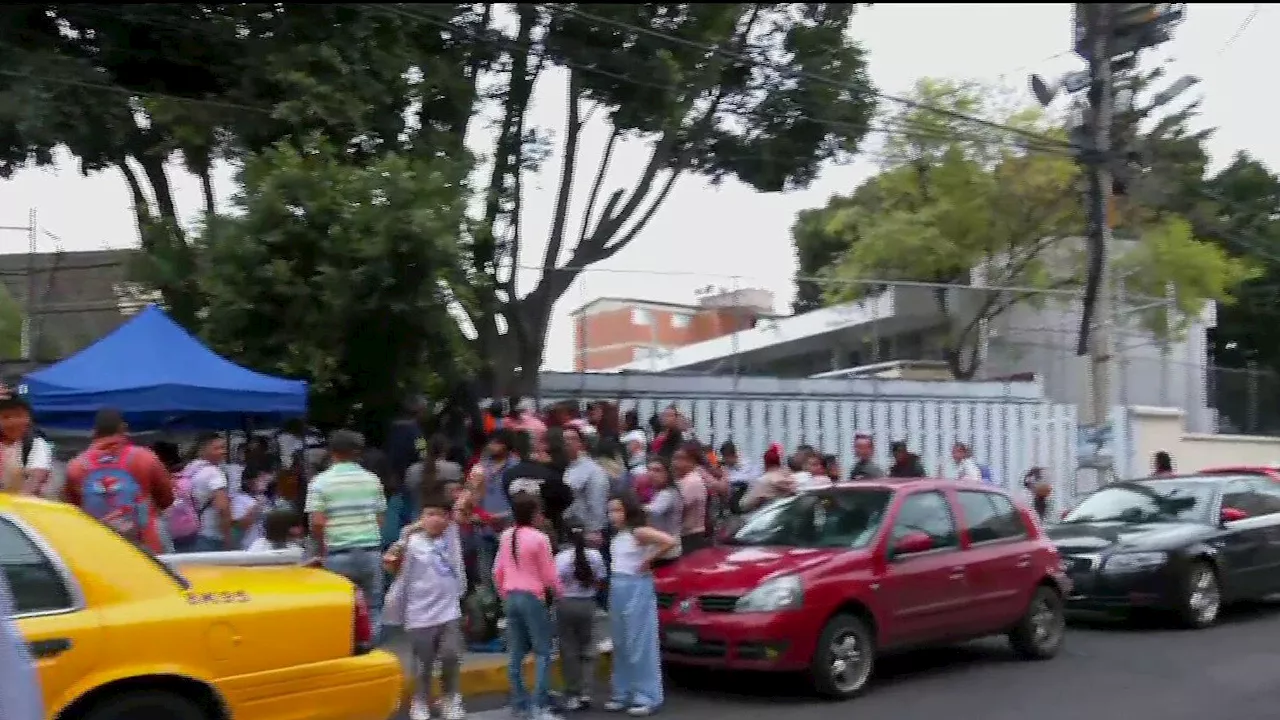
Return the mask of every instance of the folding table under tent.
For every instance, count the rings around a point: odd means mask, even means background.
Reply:
[[[307,382],[264,375],[240,366],[214,353],[154,305],[150,305],[114,331],[80,352],[53,365],[24,376],[19,390],[32,406],[38,424],[60,428],[89,428],[98,409],[110,407],[121,411],[133,430],[240,428],[246,420],[256,425],[271,424],[306,414]]]

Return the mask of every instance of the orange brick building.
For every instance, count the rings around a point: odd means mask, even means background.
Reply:
[[[752,328],[759,319],[775,317],[773,293],[758,289],[707,292],[695,304],[689,305],[625,298],[603,297],[592,301],[571,312],[575,330],[575,350],[574,369],[579,372],[608,370],[628,363],[659,357],[666,351]]]

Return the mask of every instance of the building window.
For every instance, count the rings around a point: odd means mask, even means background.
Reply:
[[[678,329],[688,328],[692,318],[690,314],[677,312],[670,315],[672,327]]]
[[[631,308],[631,321],[633,325],[647,326],[651,324],[651,316],[649,311],[644,308]]]

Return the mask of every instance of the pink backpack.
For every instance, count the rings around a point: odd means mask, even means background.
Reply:
[[[189,463],[174,477],[174,502],[165,512],[165,519],[168,525],[170,536],[173,540],[185,540],[196,536],[199,530],[199,512],[195,502],[193,491],[193,480],[196,473],[203,466],[203,461],[196,460]]]

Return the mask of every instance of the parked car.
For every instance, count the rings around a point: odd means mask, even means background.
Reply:
[[[372,629],[365,601],[350,582],[335,574],[294,564],[264,567],[169,564],[142,550],[74,506],[0,493],[0,564],[15,599],[16,621],[37,662],[48,718],[62,720],[127,720],[146,718],[174,720],[228,720],[232,718],[301,717],[318,720],[385,720],[401,705],[404,683],[402,668],[394,654],[372,649]]]
[[[1280,482],[1280,467],[1274,466],[1242,465],[1236,465],[1234,466],[1219,466],[1207,468],[1200,470],[1198,474],[1232,475],[1249,474],[1263,475],[1273,480]]]
[[[1031,515],[994,487],[940,480],[885,480],[840,484],[779,499],[748,516],[742,526],[720,545],[695,552],[656,572],[664,662],[736,669],[807,672],[819,694],[842,699],[864,690],[880,654],[921,645],[953,642],[1006,633],[1016,653],[1034,660],[1056,655],[1064,638],[1063,598],[1068,588],[1058,554]]]
[[[1216,472],[1113,483],[1090,494],[1065,514],[1061,522],[1047,531],[1058,548],[1073,586],[1067,609],[1129,614],[1138,611],[1161,611],[1173,614],[1182,624],[1196,629],[1214,624],[1224,604],[1280,593],[1280,484],[1269,474]]]

